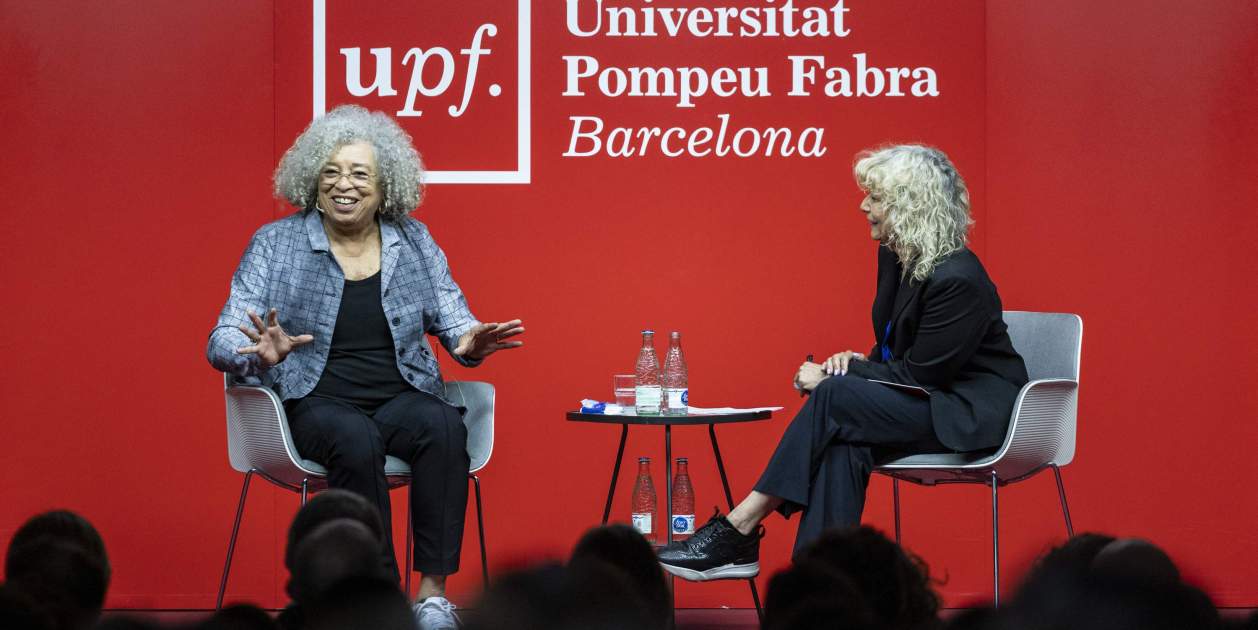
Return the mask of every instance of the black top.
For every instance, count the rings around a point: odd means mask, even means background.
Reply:
[[[960,452],[997,447],[1004,439],[1012,408],[1019,391],[1028,380],[1027,369],[1008,336],[999,295],[978,258],[966,248],[941,261],[924,283],[903,279],[902,268],[895,254],[885,247],[879,247],[878,290],[872,310],[876,343],[867,360],[851,362],[851,375],[923,387],[929,391],[933,425],[940,442]],[[887,348],[891,360],[883,360],[882,348]]]
[[[327,362],[321,378],[310,395],[345,401],[370,412],[401,393],[413,390],[402,377],[397,367],[393,339],[381,303],[381,273],[377,273],[363,280],[346,280],[334,330]]]
[[[772,411],[748,411],[729,414],[718,414],[700,415],[696,414],[680,415],[645,415],[627,414],[623,415],[613,414],[587,414],[576,411],[567,411],[566,416],[567,421],[630,425],[708,425],[767,420],[772,418]]]

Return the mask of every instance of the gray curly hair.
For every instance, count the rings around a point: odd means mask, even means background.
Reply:
[[[415,210],[422,200],[424,169],[420,155],[414,147],[410,136],[387,114],[371,111],[356,105],[342,105],[313,120],[281,158],[274,175],[274,193],[301,209],[309,209],[315,205],[321,168],[341,146],[362,140],[374,148],[378,169],[378,178],[382,202],[376,213],[383,219],[395,221]]]
[[[946,155],[933,147],[912,144],[889,146],[859,153],[853,169],[858,185],[867,192],[880,196],[881,202],[887,209],[885,245],[895,252],[903,265],[904,273],[919,282],[926,280],[943,259],[965,247],[969,229],[972,224],[968,191],[964,181]]]

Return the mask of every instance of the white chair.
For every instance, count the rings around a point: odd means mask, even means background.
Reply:
[[[233,384],[230,376],[225,376],[225,393],[229,459],[233,468],[245,475],[216,602],[216,610],[221,608],[250,481],[255,474],[280,487],[299,493],[304,507],[309,492],[327,488],[326,469],[318,463],[301,457],[294,446],[283,405],[276,394],[265,386]],[[488,585],[488,577],[480,480],[475,473],[487,464],[493,449],[495,392],[493,385],[482,382],[446,382],[446,394],[450,402],[468,409],[463,419],[468,431],[467,449],[470,457],[469,478],[474,484],[483,580]],[[412,480],[408,463],[389,455],[384,466],[390,489],[406,485]],[[410,512],[408,508],[405,582],[406,594],[411,592],[412,542]]]
[[[1047,468],[1053,470],[1068,536],[1074,534],[1059,467],[1072,462],[1076,445],[1077,405],[1082,327],[1081,317],[1071,314],[1007,311],[1003,314],[1014,346],[1024,359],[1030,380],[1020,391],[1015,403],[1004,443],[994,452],[934,454],[921,454],[886,459],[879,462],[873,471],[892,477],[896,542],[901,542],[899,480],[930,486],[946,483],[974,483],[988,485],[992,490],[992,506],[994,603],[999,603],[998,487],[1026,479]]]

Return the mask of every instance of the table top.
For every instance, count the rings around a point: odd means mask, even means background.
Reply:
[[[765,410],[723,414],[651,415],[639,416],[635,414],[584,414],[578,411],[570,411],[565,414],[567,421],[612,424],[635,425],[703,425],[760,421],[771,419],[772,411]]]

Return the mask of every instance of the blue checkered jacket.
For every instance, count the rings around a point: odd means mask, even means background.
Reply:
[[[248,381],[258,380],[273,389],[283,400],[304,397],[314,389],[325,368],[344,288],[345,276],[333,256],[318,213],[309,209],[262,226],[252,238],[231,281],[230,294],[209,337],[207,356],[213,367]],[[444,384],[427,334],[435,335],[452,355],[460,336],[478,323],[449,271],[444,253],[436,244],[424,224],[408,216],[397,223],[380,221],[382,306],[394,340],[399,372],[414,388],[445,398]],[[295,348],[283,362],[263,370],[256,355],[238,355],[235,349],[252,343],[236,326],[252,326],[246,312],[251,310],[263,317],[270,308],[277,308],[281,325],[289,335],[312,334],[314,342]],[[453,357],[463,365],[474,366],[480,361]]]

